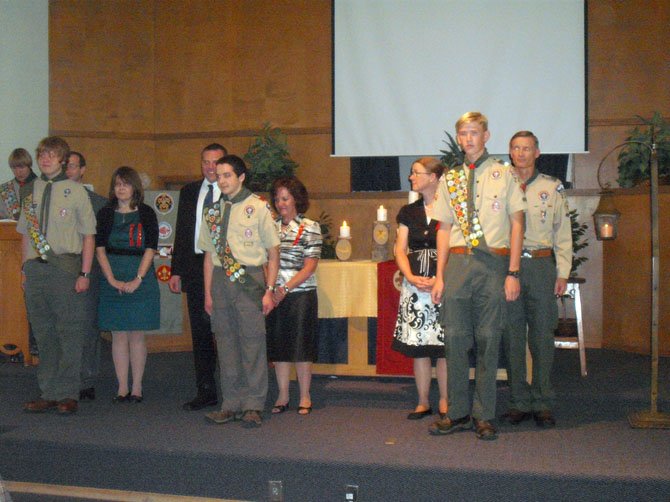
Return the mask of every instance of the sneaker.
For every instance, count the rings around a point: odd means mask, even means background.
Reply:
[[[242,416],[241,421],[242,419],[243,425],[247,428],[254,428],[262,426],[262,419],[259,411],[255,410],[246,410]]]
[[[429,433],[432,435],[445,435],[460,431],[472,429],[472,422],[470,416],[467,415],[463,417],[455,420],[449,417],[436,421],[429,428]]]

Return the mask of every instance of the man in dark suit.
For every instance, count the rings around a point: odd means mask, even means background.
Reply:
[[[197,246],[203,208],[220,197],[220,191],[216,182],[216,161],[228,153],[224,146],[214,142],[203,149],[201,155],[201,167],[203,179],[188,184],[181,189],[178,209],[176,233],[172,261],[172,275],[169,282],[170,290],[174,293],[186,292],[193,345],[197,393],[196,397],[182,406],[184,410],[193,411],[218,404],[215,374],[217,357],[209,315],[204,311],[203,252]]]

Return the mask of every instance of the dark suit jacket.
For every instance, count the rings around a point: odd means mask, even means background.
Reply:
[[[197,205],[199,192],[202,185],[202,179],[184,186],[180,191],[179,205],[178,209],[175,240],[173,249],[172,264],[172,274],[181,276],[182,288],[187,293],[191,287],[202,287],[203,279],[203,255],[197,255],[194,251],[195,239],[194,235],[197,215]]]

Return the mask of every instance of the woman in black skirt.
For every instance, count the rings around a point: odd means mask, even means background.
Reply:
[[[312,412],[310,392],[312,364],[317,359],[318,314],[317,286],[315,273],[321,253],[322,238],[319,223],[303,217],[309,206],[307,189],[296,177],[286,177],[275,180],[270,193],[273,205],[279,217],[276,221],[276,228],[281,240],[280,251],[280,268],[274,290],[274,299],[276,306],[268,316],[266,322],[268,360],[274,364],[279,390],[279,394],[272,410],[273,414],[284,413],[289,407],[289,380],[291,363],[295,363],[300,392],[298,414],[306,415]]]
[[[402,207],[397,217],[398,231],[395,247],[396,262],[404,277],[401,292],[398,316],[392,346],[394,350],[414,359],[414,372],[418,395],[418,403],[414,411],[408,415],[407,419],[419,419],[433,414],[429,399],[431,377],[431,359],[436,359],[436,373],[440,397],[438,410],[441,416],[447,416],[447,375],[444,342],[444,331],[439,320],[438,306],[431,301],[431,290],[435,279],[436,265],[436,237],[438,222],[431,219],[435,193],[444,167],[438,159],[426,156],[414,162],[411,168],[410,180],[413,191],[420,193],[422,197],[415,202]]]

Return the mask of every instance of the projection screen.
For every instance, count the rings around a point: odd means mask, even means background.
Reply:
[[[586,125],[586,20],[584,0],[334,0],[334,56],[333,155],[338,156],[399,156],[433,154],[444,148],[445,130],[453,135],[455,121],[466,111],[480,111],[488,116],[491,135],[488,148],[491,153],[505,153],[510,135],[521,129],[531,129],[540,139],[542,153],[581,153],[587,150]]]

